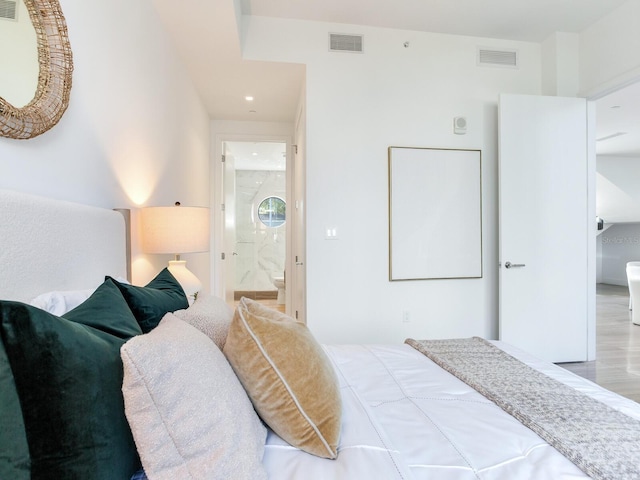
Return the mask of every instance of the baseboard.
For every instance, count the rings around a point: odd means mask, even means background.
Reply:
[[[628,283],[626,278],[622,279],[616,278],[603,278],[601,283],[620,286],[626,286],[629,284]]]
[[[243,297],[245,297],[254,300],[266,300],[271,299],[276,300],[278,292],[277,290],[267,291],[234,291],[234,300],[238,301]]]

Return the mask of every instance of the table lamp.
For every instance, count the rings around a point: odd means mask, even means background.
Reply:
[[[140,217],[142,248],[143,252],[151,254],[174,254],[176,259],[169,261],[168,269],[180,284],[191,303],[195,298],[202,287],[202,283],[186,266],[186,261],[180,259],[180,255],[187,253],[207,252],[209,248],[209,209],[202,207],[191,207],[181,206],[177,201],[175,206],[163,207],[145,207],[140,210]]]

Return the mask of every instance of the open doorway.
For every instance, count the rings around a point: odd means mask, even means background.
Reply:
[[[636,354],[640,340],[640,327],[632,324],[626,269],[627,262],[640,260],[640,154],[640,86],[640,78],[615,89],[593,97],[596,107],[596,169],[595,176],[596,188],[595,209],[597,228],[595,247],[596,261],[596,361],[565,365],[570,370],[607,388],[637,401],[640,396],[638,386],[639,370]]]
[[[243,296],[253,299],[284,312],[286,303],[286,278],[285,267],[287,255],[287,163],[286,144],[279,142],[225,141],[223,145],[225,160],[224,176],[225,218],[225,251],[232,253],[227,264],[225,281],[227,298],[232,297],[235,303]]]
[[[600,220],[601,229],[597,242],[597,282],[601,284],[623,286],[627,285],[626,270],[626,262],[640,260],[640,85],[640,78],[636,82],[625,86],[596,100],[597,115],[596,150],[596,214]]]

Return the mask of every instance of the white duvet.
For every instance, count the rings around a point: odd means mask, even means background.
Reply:
[[[338,460],[329,460],[315,457],[290,446],[273,433],[269,432],[263,461],[271,480],[423,479],[454,480],[478,479],[533,480],[588,478],[584,473],[541,438],[463,382],[443,370],[422,354],[406,345],[330,345],[324,348],[336,367],[343,398],[343,421]],[[507,345],[496,342],[499,347],[533,367],[640,420],[640,405],[610,392],[557,366],[539,361]]]

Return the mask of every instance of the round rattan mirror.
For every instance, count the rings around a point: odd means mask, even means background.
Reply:
[[[38,53],[39,71],[37,88],[33,100],[23,107],[15,107],[0,96],[0,136],[18,139],[27,139],[35,137],[45,132],[57,124],[68,106],[72,80],[73,63],[66,23],[59,4],[57,0],[24,0],[36,33]]]

